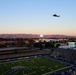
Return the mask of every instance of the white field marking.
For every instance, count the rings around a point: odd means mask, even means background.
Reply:
[[[54,71],[42,74],[43,75],[47,75],[58,71],[69,68],[73,66],[73,65],[66,67],[55,70]]]

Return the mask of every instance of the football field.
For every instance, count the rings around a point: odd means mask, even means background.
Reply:
[[[39,75],[49,72],[59,69],[64,67],[64,65],[59,64],[55,62],[53,62],[44,58],[38,57],[36,58],[27,58],[20,60],[12,61],[8,62],[0,63],[0,75]]]

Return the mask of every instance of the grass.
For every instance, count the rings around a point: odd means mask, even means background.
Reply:
[[[6,72],[6,71],[10,71],[9,72],[11,71],[11,72],[10,75],[20,75],[31,73],[33,75],[39,75],[52,71],[59,69],[64,67],[65,66],[54,62],[51,62],[51,61],[44,58],[38,57],[36,58],[30,58],[19,60],[13,61],[2,63],[0,63],[0,75]],[[14,66],[21,66],[25,67],[25,69],[19,70],[15,72],[12,72],[11,69],[12,67],[16,67]],[[10,73],[6,74],[4,75],[9,75],[9,74]]]

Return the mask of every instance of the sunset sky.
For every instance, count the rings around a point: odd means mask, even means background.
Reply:
[[[0,34],[22,34],[20,33],[25,34],[55,34],[70,35],[75,35],[76,37],[76,0],[0,0]],[[53,14],[57,14],[61,16],[58,18],[52,16]]]

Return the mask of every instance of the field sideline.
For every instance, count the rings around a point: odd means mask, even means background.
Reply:
[[[26,74],[24,75],[30,74],[35,75],[39,75],[49,72],[62,68],[66,67],[65,66],[51,61],[41,57],[36,57],[38,58],[27,58],[20,60],[12,61],[8,62],[0,63],[0,75],[21,75]],[[18,69],[17,70],[17,68],[18,68]]]

